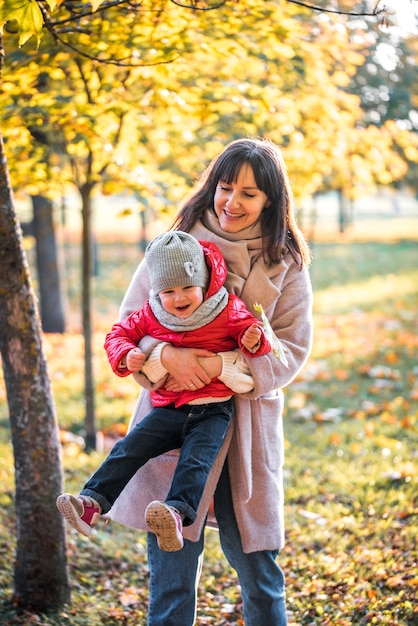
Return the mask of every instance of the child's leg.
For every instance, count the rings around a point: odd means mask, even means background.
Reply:
[[[185,435],[179,459],[170,490],[165,502],[179,511],[184,518],[184,524],[188,525],[196,519],[196,513],[212,466],[225,438],[233,414],[233,402],[231,400],[226,402],[203,405],[189,406],[189,411],[185,425]]]
[[[184,427],[185,415],[170,406],[170,408],[162,407],[155,408],[122,439],[117,442],[103,463],[87,482],[80,493],[95,498],[99,503],[104,514],[109,510],[125,486],[140,467],[146,463],[149,459],[181,446],[182,442],[182,432]]]
[[[175,409],[162,407],[154,409],[131,431],[123,439],[116,443],[109,455],[88,481],[78,496],[67,494],[60,495],[57,500],[57,507],[70,524],[80,532],[87,535],[91,533],[91,527],[98,521],[100,514],[108,512],[116,499],[135,472],[151,458],[181,446],[186,414]]]

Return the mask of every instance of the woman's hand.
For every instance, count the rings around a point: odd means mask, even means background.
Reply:
[[[170,391],[178,391],[200,389],[209,383],[214,376],[207,373],[199,360],[205,356],[205,360],[211,360],[217,356],[208,350],[191,348],[176,348],[170,345],[165,345],[161,354],[161,362],[170,375],[165,385]],[[216,371],[216,365],[211,370]]]

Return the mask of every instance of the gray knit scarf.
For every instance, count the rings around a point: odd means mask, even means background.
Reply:
[[[183,332],[198,329],[206,325],[215,319],[227,305],[228,301],[228,292],[223,285],[214,295],[203,301],[201,305],[186,319],[181,319],[169,313],[163,308],[158,295],[151,293],[149,300],[150,306],[156,318],[162,325],[170,330],[178,332]]]

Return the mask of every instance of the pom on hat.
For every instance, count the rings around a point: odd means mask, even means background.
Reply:
[[[197,240],[189,234],[181,231],[170,231],[159,235],[150,242],[145,251],[145,257],[147,262],[152,290],[156,294],[164,290],[179,286],[198,286],[206,289],[208,283],[209,275],[204,256],[203,248]]]

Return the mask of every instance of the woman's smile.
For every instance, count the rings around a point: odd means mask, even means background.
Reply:
[[[224,213],[228,218],[237,219],[241,218],[245,216],[245,213],[238,213],[240,214],[230,212],[226,209],[223,210]]]

